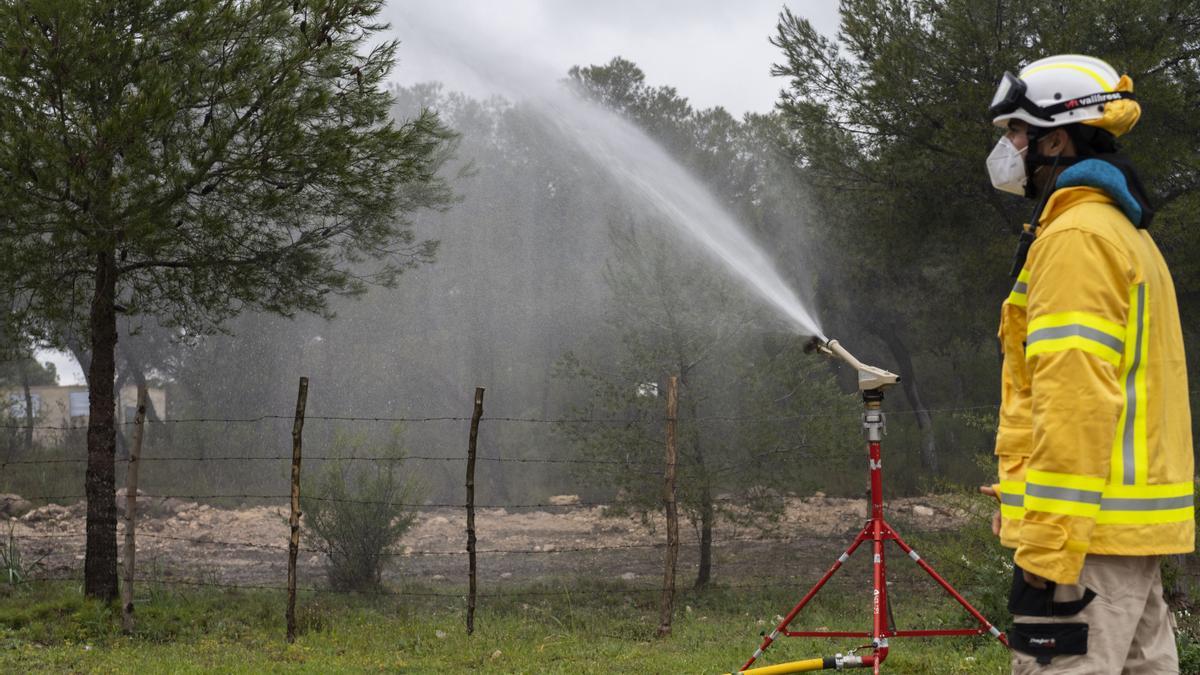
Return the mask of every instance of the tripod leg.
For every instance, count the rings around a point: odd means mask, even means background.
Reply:
[[[875,658],[873,673],[879,673],[881,665],[888,653],[887,630],[886,623],[890,605],[886,583],[886,561],[884,548],[885,538],[885,531],[889,529],[881,519],[873,518],[871,527],[873,534],[873,599],[872,640]]]
[[[844,564],[859,546],[865,541],[871,539],[874,527],[873,522],[869,524],[859,533],[848,548],[833,564],[820,579],[769,635],[765,636],[761,645],[747,661],[737,671],[743,671],[748,669],[778,637],[781,632],[785,631],[791,622],[828,581]]]
[[[972,616],[983,628],[1007,647],[1008,643],[1006,635],[993,625],[960,594],[943,578],[933,569],[931,565],[918,555],[914,549],[906,543],[900,535],[893,530],[894,540],[899,547],[912,559]]]

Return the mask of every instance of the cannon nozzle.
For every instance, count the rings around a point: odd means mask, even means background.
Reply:
[[[818,352],[828,354],[832,354],[832,353],[828,345],[828,341],[819,336],[814,336],[806,342],[803,348],[804,353],[810,354]]]
[[[858,377],[859,390],[866,391],[880,389],[898,383],[900,378],[891,372],[872,366],[864,364],[852,355],[836,340],[827,340],[815,336],[803,346],[806,353],[821,352],[844,362],[856,370]]]

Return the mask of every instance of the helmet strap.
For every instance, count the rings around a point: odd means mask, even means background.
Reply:
[[[1030,125],[1027,132],[1028,142],[1025,157],[1025,166],[1027,178],[1025,189],[1025,198],[1030,199],[1036,199],[1053,191],[1053,179],[1040,193],[1034,179],[1036,170],[1041,167],[1050,166],[1051,175],[1060,166],[1071,166],[1087,158],[1086,156],[1064,157],[1060,155],[1049,156],[1041,154],[1038,150],[1040,140],[1054,129]],[[1066,130],[1073,143],[1077,143],[1069,128]]]
[[[1134,92],[1112,91],[1093,94],[1053,104],[1039,109],[1040,117],[1051,119],[1056,115],[1081,108],[1094,105],[1102,105],[1109,102],[1120,100],[1138,100]]]
[[[1050,180],[1043,188],[1029,219],[1029,226],[1021,232],[1010,275],[1014,278],[1018,276],[1024,267],[1031,245],[1035,241],[1037,230],[1040,225],[1040,216],[1050,196],[1054,191],[1054,181]],[[1071,159],[1055,155],[1052,161],[1039,155],[1038,159],[1046,162],[1051,168],[1052,175],[1063,159]],[[1029,175],[1026,184],[1026,195],[1038,196],[1033,185],[1032,175]],[[1036,144],[1042,135],[1039,131],[1038,135],[1030,134],[1029,138],[1030,148],[1036,148]],[[1027,151],[1027,168],[1029,160]]]
[[[1039,150],[1040,140],[1048,133],[1049,129],[1032,125],[1028,125],[1027,130],[1027,142],[1025,158],[1025,170],[1026,174],[1025,195],[1026,199],[1037,199],[1038,195],[1035,174],[1037,168],[1045,165],[1047,158],[1040,154]]]

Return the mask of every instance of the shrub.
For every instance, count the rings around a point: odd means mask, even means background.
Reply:
[[[1182,629],[1176,633],[1177,648],[1179,659],[1180,673],[1187,674],[1193,674],[1200,673],[1200,641],[1190,630]]]
[[[334,590],[369,592],[381,588],[383,570],[390,556],[388,550],[409,530],[416,517],[411,506],[423,492],[416,482],[402,473],[404,453],[398,432],[393,432],[391,439],[381,447],[372,445],[363,435],[350,436],[338,434],[334,439],[331,457],[319,471],[315,487],[301,497],[305,536],[326,555],[326,568],[329,584]],[[357,459],[368,455],[371,460]]]
[[[27,583],[32,574],[42,568],[41,560],[47,556],[44,554],[32,560],[25,557],[17,543],[14,533],[15,527],[15,522],[10,522],[6,539],[0,547],[0,573],[4,582],[11,586],[20,586]]]
[[[1012,551],[1001,546],[997,536],[991,531],[991,520],[998,507],[995,499],[978,493],[977,485],[955,485],[943,481],[936,484],[944,502],[964,514],[966,521],[952,532],[932,534],[923,537],[916,531],[910,539],[910,544],[920,539],[923,549],[918,549],[968,600],[978,610],[995,625],[1005,631],[1011,623],[1011,616],[1007,606],[1013,575]],[[979,464],[994,461],[990,456],[979,459]]]

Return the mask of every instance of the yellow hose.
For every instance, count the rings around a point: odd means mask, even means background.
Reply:
[[[816,671],[825,669],[825,659],[821,658],[814,658],[752,669],[743,671],[739,671],[739,675],[783,675],[793,673]]]

